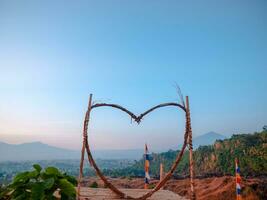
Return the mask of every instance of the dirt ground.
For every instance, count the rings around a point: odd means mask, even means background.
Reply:
[[[222,177],[213,177],[209,178],[195,179],[195,185],[196,195],[198,200],[227,200],[236,199],[235,192],[235,178],[230,176],[226,176]],[[242,200],[267,200],[267,182],[266,178],[251,178],[249,179],[242,179]],[[189,198],[189,179],[176,180],[172,179],[167,182],[167,183],[163,188],[174,192],[180,195]],[[110,178],[111,182],[119,188],[131,188],[142,189],[144,185],[142,178]],[[97,178],[92,177],[84,179],[83,186],[92,186],[93,183],[96,182],[98,186],[96,187],[105,187],[102,181]],[[157,180],[151,180],[150,185],[151,189],[159,181]]]

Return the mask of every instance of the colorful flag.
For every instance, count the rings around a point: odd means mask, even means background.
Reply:
[[[148,189],[149,179],[150,181],[149,170],[149,163],[150,165],[149,161],[149,157],[147,144],[145,144],[145,184],[144,188],[147,189]]]
[[[235,159],[235,163],[236,179],[236,194],[237,198],[235,199],[240,200],[242,199],[241,196],[241,180],[240,171],[238,159]]]

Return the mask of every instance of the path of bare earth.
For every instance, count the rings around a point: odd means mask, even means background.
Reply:
[[[195,186],[197,198],[199,200],[226,200],[235,199],[235,178],[230,176],[225,176],[223,177],[215,177],[199,179],[195,179]],[[267,187],[266,189],[267,182],[266,178],[252,178],[248,179],[243,179],[242,183],[243,191],[243,200],[260,200],[260,195],[262,199],[267,199],[267,191]],[[165,190],[169,190],[188,199],[189,195],[189,180],[187,179],[178,180],[170,179],[164,187]],[[138,189],[142,189],[144,184],[142,178],[131,178],[133,179],[125,178],[109,178],[118,188]],[[84,180],[83,182],[83,186],[90,186],[93,182],[97,182],[100,188],[104,188],[102,181],[97,178],[92,177]],[[159,180],[152,180],[150,184],[152,188]]]

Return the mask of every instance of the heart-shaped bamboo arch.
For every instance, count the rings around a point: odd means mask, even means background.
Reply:
[[[104,103],[92,104],[92,94],[90,94],[88,109],[85,116],[83,130],[83,142],[81,154],[80,170],[78,184],[78,200],[80,196],[80,185],[83,173],[83,167],[85,151],[86,150],[89,162],[94,168],[97,174],[102,180],[107,187],[115,193],[121,198],[128,199],[140,200],[144,200],[151,196],[162,187],[164,186],[166,182],[170,179],[179,163],[184,153],[186,146],[188,145],[190,153],[189,152],[190,160],[190,182],[191,190],[190,199],[195,199],[194,186],[193,160],[192,155],[193,157],[192,135],[190,115],[188,96],[186,98],[186,105],[182,105],[177,103],[165,103],[155,106],[141,114],[137,116],[130,111],[123,107],[119,105],[115,104],[108,104]],[[182,148],[176,158],[170,170],[161,181],[157,183],[154,189],[148,191],[147,193],[140,197],[135,197],[129,196],[120,190],[116,187],[104,176],[94,160],[88,144],[88,127],[90,116],[91,111],[95,108],[102,107],[110,107],[118,109],[126,113],[139,124],[144,116],[155,110],[159,108],[166,107],[169,106],[174,106],[181,109],[185,112],[186,126],[184,136],[184,140]]]

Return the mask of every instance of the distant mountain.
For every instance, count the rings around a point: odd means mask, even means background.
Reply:
[[[223,140],[227,138],[227,137],[221,134],[214,132],[210,131],[212,132],[209,132],[199,136],[193,138],[193,146],[194,150],[198,148],[200,146],[209,145],[213,144],[216,140]],[[178,149],[181,149],[182,148],[182,144],[181,143],[178,147]],[[177,148],[172,148],[175,149]]]
[[[143,157],[144,151],[145,150],[139,149],[124,149],[120,150],[118,149],[114,150],[114,149],[112,150],[97,150],[93,152],[93,156],[96,158],[103,159],[125,159],[134,160],[138,160]]]
[[[80,150],[72,150],[51,146],[40,142],[36,142],[19,144],[8,144],[0,141],[0,161],[14,161],[37,160],[47,160],[70,159],[80,159]],[[120,159],[139,160],[143,155],[143,149],[126,149],[124,150],[99,150],[93,151],[94,158],[99,159]],[[197,137],[193,139],[193,144],[195,149],[200,146],[213,144],[216,140],[220,140],[225,139],[225,136],[214,132],[210,132],[203,135]],[[154,151],[157,152],[162,152],[160,151]]]
[[[76,150],[72,150],[51,146],[40,142],[36,142],[19,144],[8,144],[0,141],[0,161],[14,161],[37,160],[47,160],[70,159],[80,159],[80,151]],[[99,150],[93,151],[93,156],[97,159],[125,159],[136,160],[141,158],[143,154],[143,150],[139,149],[134,149],[132,150]]]
[[[43,160],[64,159],[75,159],[79,158],[79,151],[70,150],[61,148],[54,147],[40,142],[36,142],[19,144],[9,144],[1,142],[0,143],[0,161],[12,161],[39,160]]]
[[[208,132],[208,133],[198,136],[194,138],[193,139],[193,145],[194,149],[198,148],[200,146],[209,145],[213,144],[216,140],[222,140],[226,139],[226,136],[220,134],[215,132]]]

